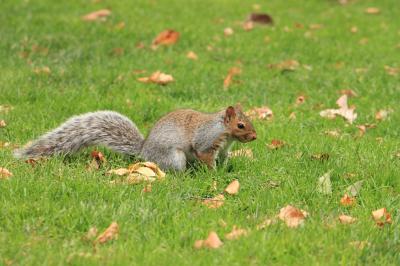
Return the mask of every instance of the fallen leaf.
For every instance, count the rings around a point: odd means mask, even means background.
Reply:
[[[232,231],[226,234],[225,233],[225,238],[229,240],[235,240],[243,236],[249,235],[248,234],[248,230],[240,228],[234,225]]]
[[[387,73],[388,74],[392,76],[397,76],[400,72],[400,68],[391,67],[386,65],[385,64],[384,68]]]
[[[237,67],[231,67],[227,75],[224,80],[223,85],[226,90],[231,84],[233,80],[234,76],[241,74],[241,69]]]
[[[96,227],[90,227],[88,231],[83,238],[85,239],[83,240],[90,241],[92,240],[97,236],[98,232],[98,231]]]
[[[240,185],[239,181],[236,179],[234,180],[226,187],[224,191],[229,194],[232,195],[237,195],[239,191]]]
[[[340,200],[340,204],[343,206],[347,207],[352,206],[356,203],[356,199],[353,197],[351,197],[347,194],[345,194]]]
[[[347,215],[340,215],[338,218],[341,223],[344,224],[351,224],[355,222],[356,222],[357,219]]]
[[[152,190],[152,185],[150,184],[146,184],[143,189],[142,192],[146,193],[150,193]]]
[[[6,127],[7,124],[6,123],[4,120],[0,120],[0,128],[5,127]]]
[[[139,167],[139,168],[135,170],[135,172],[148,177],[156,177],[157,175],[151,168],[145,167]]]
[[[389,224],[392,223],[391,216],[391,215],[387,210],[386,208],[382,208],[372,212],[372,216],[374,220],[379,227],[383,227],[385,224]]]
[[[120,22],[119,23],[115,25],[115,29],[120,30],[124,29],[126,25],[125,22],[122,21]]]
[[[358,32],[358,28],[356,26],[352,26],[350,29],[350,32],[353,33],[357,33]]]
[[[352,196],[354,197],[358,195],[362,187],[364,181],[363,180],[359,180],[361,181],[358,181],[346,188],[346,193],[347,193]]]
[[[123,168],[120,168],[116,169],[112,169],[108,171],[107,170],[107,174],[112,174],[120,176],[122,176],[126,175],[130,173],[129,169]]]
[[[246,31],[249,31],[253,29],[254,27],[254,23],[251,21],[246,21],[242,24],[242,28]]]
[[[376,7],[369,7],[365,9],[365,13],[370,14],[378,14],[380,13],[380,9]]]
[[[247,21],[249,21],[254,23],[263,24],[261,25],[273,24],[273,20],[271,16],[265,13],[251,13],[248,18]]]
[[[267,148],[273,150],[275,150],[281,148],[287,144],[283,141],[277,139],[273,139],[270,144],[267,144]]]
[[[212,231],[211,231],[208,236],[207,239],[203,240],[199,240],[195,241],[194,247],[195,249],[206,248],[215,249],[220,248],[223,244],[223,243],[218,236],[216,232]]]
[[[193,60],[198,60],[198,58],[197,54],[192,51],[189,51],[186,55],[187,58]]]
[[[106,163],[106,160],[105,156],[100,152],[95,150],[91,152],[91,157],[99,161],[104,163],[105,161]]]
[[[317,191],[325,195],[332,194],[332,186],[330,176],[331,178],[331,170],[320,177],[319,178],[317,184]]]
[[[180,33],[171,29],[167,29],[158,34],[156,38],[153,40],[152,44],[153,48],[157,48],[155,47],[162,45],[166,46],[175,44],[179,39],[180,37]]]
[[[98,236],[94,243],[95,244],[99,243],[102,244],[114,239],[118,239],[119,229],[119,227],[117,223],[116,222],[112,222],[108,228],[101,234]]]
[[[117,47],[115,48],[113,48],[111,53],[113,54],[111,55],[118,56],[119,56],[123,55],[125,50],[123,49],[125,48]]]
[[[296,114],[297,113],[294,112],[290,113],[289,118],[291,120],[295,120],[296,118]]]
[[[145,182],[149,183],[153,182],[157,180],[155,177],[150,177],[142,174],[136,173],[132,173],[128,175],[124,183],[128,184],[132,184],[133,185]]]
[[[305,219],[308,215],[308,213],[303,210],[298,209],[290,205],[285,206],[287,207],[281,208],[280,212],[278,216],[280,220],[284,221],[288,227],[295,228],[299,226],[304,224]]]
[[[369,42],[368,38],[363,38],[359,40],[359,44],[361,45],[365,45]]]
[[[107,9],[103,9],[93,12],[90,13],[82,17],[83,20],[86,21],[96,21],[101,19],[103,20],[107,17],[111,15],[111,11]]]
[[[293,59],[284,61],[281,62],[276,64],[272,64],[268,65],[269,68],[276,69],[283,71],[295,71],[300,65],[300,63],[296,60],[292,60]]]
[[[38,67],[34,68],[33,72],[36,74],[41,75],[39,74],[43,74],[47,75],[51,74],[51,71],[49,67],[45,66],[43,67]]]
[[[336,115],[343,116],[341,117],[345,118],[351,125],[356,118],[357,118],[357,114],[354,111],[354,107],[349,108],[347,104],[347,95],[342,95],[336,102],[339,107],[339,109],[330,109],[324,110],[320,112],[320,116],[327,118],[331,118],[331,119],[336,117]]]
[[[10,111],[14,109],[14,107],[10,105],[0,105],[0,113],[6,113],[6,114]]]
[[[208,208],[213,209],[219,208],[224,204],[225,198],[223,194],[220,194],[212,198],[208,198],[203,200],[202,203],[203,204],[208,207]]]
[[[231,151],[228,153],[228,157],[230,158],[239,157],[246,157],[252,159],[253,157],[253,151],[249,148],[246,148],[242,149]]]
[[[310,24],[309,27],[311,30],[316,30],[324,28],[323,27],[323,25],[321,24]]]
[[[8,178],[14,175],[7,169],[2,167],[0,167],[0,168],[0,179],[10,179]]]
[[[339,137],[341,134],[339,130],[337,129],[333,130],[330,130],[324,131],[325,134],[332,137]]]
[[[391,110],[386,110],[382,109],[377,112],[376,111],[375,118],[376,120],[381,121],[386,120],[391,112],[393,111]]]
[[[365,125],[360,125],[356,126],[359,130],[359,135],[360,137],[364,135],[366,133],[367,129],[374,128],[377,126],[374,124],[363,124]]]
[[[174,78],[170,75],[161,72],[159,71],[155,71],[150,77],[146,77],[138,78],[137,80],[144,83],[153,83],[161,85],[165,85],[174,81]]]
[[[250,110],[245,113],[250,119],[264,119],[269,120],[273,118],[273,114],[272,110],[268,107],[264,106],[265,107],[254,108]]]
[[[363,248],[371,246],[371,243],[365,240],[366,241],[353,241],[349,243],[349,244],[355,248],[359,249],[360,250],[365,249]]]
[[[232,28],[228,27],[229,28],[225,28],[224,31],[224,35],[226,36],[230,36],[234,34],[234,32]]]
[[[330,157],[331,156],[327,153],[319,153],[311,155],[311,159],[316,160],[325,161],[329,159]]]

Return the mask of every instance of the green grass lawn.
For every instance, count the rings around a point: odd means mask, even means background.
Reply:
[[[11,147],[0,148],[0,165],[15,174],[8,180],[0,180],[0,265],[248,265],[400,265],[400,157],[400,74],[389,75],[384,66],[400,68],[400,10],[398,0],[356,1],[341,5],[333,0],[297,0],[243,1],[239,0],[99,1],[3,0],[0,4],[0,105],[12,105],[13,109],[0,115],[8,125],[0,130],[0,141],[21,146],[75,114],[102,109],[116,110],[130,117],[145,134],[164,113],[180,107],[212,112],[238,102],[246,109],[267,105],[274,111],[274,120],[255,120],[258,140],[247,144],[237,144],[233,149],[252,148],[254,160],[242,157],[232,158],[227,167],[212,171],[201,169],[178,174],[169,173],[165,181],[154,184],[152,193],[142,193],[143,186],[109,185],[112,177],[103,175],[108,169],[127,166],[131,162],[122,156],[101,148],[109,162],[98,171],[87,171],[86,166],[91,161],[89,148],[70,158],[54,157],[35,166],[13,159]],[[335,108],[340,89],[352,89],[359,95],[348,100],[359,116],[351,126],[340,118],[331,121],[319,116],[321,109]],[[274,217],[287,204],[306,210],[310,214],[302,228],[293,229],[280,222],[260,231],[255,227],[265,219]],[[121,226],[119,238],[94,249],[83,237],[91,226],[103,231],[114,220]],[[234,178],[241,182],[241,190],[237,196],[229,196],[221,208],[212,211],[199,203],[196,199],[217,195]],[[274,18],[275,26],[257,26],[251,31],[244,31],[240,25],[253,10],[255,3]],[[160,31],[171,28],[181,33],[178,44],[151,50],[151,42]],[[225,244],[217,250],[194,250],[194,240],[206,238],[210,231],[216,231]],[[344,208],[339,202],[346,188],[359,180],[365,180],[354,207]],[[146,76],[157,70],[173,75],[175,82],[164,86],[140,83],[136,78]],[[371,218],[371,212],[383,206],[392,214],[392,224],[379,229]],[[333,193],[327,197],[316,191],[317,179],[331,169]],[[105,22],[83,22],[81,16],[103,8],[113,10]],[[267,66],[290,59],[297,60],[301,65],[294,71],[280,71]],[[249,235],[229,242],[224,236],[234,225],[250,230]],[[226,91],[223,87],[223,81],[230,68],[241,67],[242,73]],[[358,218],[355,224],[341,225],[337,218],[342,213]],[[393,109],[386,121],[375,121],[375,113],[381,109]],[[274,139],[284,140],[288,145],[273,151],[265,147]],[[377,123],[360,138],[356,125]],[[350,245],[354,241],[366,241],[370,244],[360,250]],[[329,160],[312,160],[311,155],[329,153]],[[375,15],[365,14],[364,9],[376,6],[381,12]],[[194,51],[200,57],[196,62],[185,57],[188,51]],[[299,94],[307,96],[304,104],[296,107],[295,102]],[[332,137],[323,133],[329,130],[340,130],[340,137]],[[36,74],[35,70],[48,66],[51,73]],[[224,36],[226,26],[235,30],[233,36]],[[218,184],[218,192],[211,189],[214,179]],[[123,54],[115,54],[115,48],[123,48]],[[292,111],[297,115],[295,120],[288,119]],[[135,74],[134,70],[146,70],[144,74]],[[117,26],[121,21],[126,25],[121,30]],[[351,27],[357,27],[357,32],[351,33]],[[142,42],[146,48],[136,48]]]

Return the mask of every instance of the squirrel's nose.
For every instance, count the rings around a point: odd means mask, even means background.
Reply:
[[[250,136],[251,140],[256,140],[257,136],[258,135],[254,132],[255,133],[251,133]]]

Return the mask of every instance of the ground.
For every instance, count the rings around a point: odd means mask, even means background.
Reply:
[[[96,1],[6,0],[1,2],[0,85],[0,105],[10,105],[14,109],[0,113],[7,126],[0,128],[0,141],[11,145],[0,149],[0,165],[14,174],[7,180],[0,180],[0,265],[26,265],[161,265],[339,265],[396,265],[400,264],[399,195],[400,111],[398,105],[400,98],[400,11],[397,0],[351,1],[343,5],[333,0],[242,1],[238,0],[171,1]],[[274,113],[273,120],[254,120],[259,139],[247,144],[235,144],[234,149],[251,148],[255,158],[235,157],[225,166],[213,172],[202,168],[179,174],[168,173],[165,181],[154,184],[151,193],[142,193],[143,185],[110,185],[111,176],[103,175],[108,169],[127,166],[132,161],[100,147],[109,162],[96,172],[85,169],[90,160],[90,148],[68,158],[56,157],[33,166],[13,158],[11,148],[15,145],[22,145],[75,114],[102,109],[114,110],[129,116],[145,134],[161,115],[178,108],[190,108],[211,112],[239,102],[246,110],[267,105]],[[352,89],[358,96],[349,98],[349,104],[356,107],[357,118],[352,125],[340,118],[329,120],[318,115],[321,110],[335,107],[341,89]],[[301,228],[289,228],[281,221],[262,230],[255,229],[265,218],[274,218],[288,203],[310,213]],[[103,231],[114,220],[120,225],[119,238],[95,248],[82,238],[92,226]],[[222,208],[210,209],[199,203],[200,198],[216,196],[234,178],[242,184],[238,196],[228,196]],[[250,31],[243,30],[242,23],[256,8],[273,16],[274,26],[257,25]],[[181,32],[177,44],[152,50],[150,46],[156,35],[167,28]],[[225,244],[215,250],[197,250],[193,248],[195,240],[206,238],[210,231],[216,231]],[[139,78],[158,70],[172,75],[176,81],[165,86],[137,82]],[[365,180],[353,207],[343,207],[339,202],[348,186],[360,180]],[[371,211],[385,207],[392,214],[392,223],[379,228],[371,218]],[[318,178],[331,170],[332,195],[324,195],[315,190]],[[85,22],[82,15],[107,7],[113,12],[105,21]],[[230,242],[224,236],[234,225],[249,230],[249,235]],[[231,67],[239,67],[242,72],[226,90],[222,82]],[[293,71],[282,71],[270,66],[286,60],[296,60],[300,65]],[[351,225],[340,224],[337,216],[346,213],[358,219]],[[287,145],[275,151],[265,147],[274,139],[283,140]],[[377,121],[374,114],[381,109],[392,111],[384,121]],[[358,125],[377,124],[360,137]],[[185,56],[190,50],[198,54],[198,60],[190,60]],[[379,14],[365,13],[367,7],[379,7]],[[304,104],[296,105],[298,95],[305,95]],[[365,248],[351,246],[354,241],[363,241]],[[231,36],[223,35],[226,27],[234,29]],[[311,159],[315,154],[329,154],[322,159]],[[335,130],[339,132],[337,138],[324,133]],[[213,188],[213,181],[217,181],[217,192]],[[296,119],[289,118],[295,112]]]

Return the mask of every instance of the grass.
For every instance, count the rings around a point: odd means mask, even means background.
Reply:
[[[0,105],[9,104],[15,109],[0,115],[8,125],[0,130],[0,141],[21,145],[59,124],[72,115],[100,109],[111,109],[129,116],[145,134],[160,116],[174,109],[187,107],[205,111],[215,111],[240,101],[245,108],[268,105],[275,113],[273,121],[255,121],[258,141],[247,144],[236,144],[235,149],[246,147],[253,149],[255,159],[233,158],[228,167],[214,171],[200,170],[177,174],[169,174],[165,182],[155,184],[151,193],[142,194],[142,186],[109,186],[110,177],[103,175],[107,169],[126,166],[131,163],[121,156],[103,149],[109,163],[99,171],[87,171],[90,148],[70,158],[54,157],[34,167],[13,158],[10,148],[0,148],[0,167],[6,167],[15,175],[8,180],[0,180],[0,264],[29,265],[244,265],[248,264],[263,265],[396,265],[400,263],[399,215],[400,197],[399,158],[394,155],[400,150],[399,76],[388,75],[383,66],[400,67],[399,33],[400,27],[400,11],[397,0],[355,1],[343,6],[332,0],[283,1],[275,0],[265,2],[232,0],[210,1],[79,1],[1,1],[0,34]],[[319,117],[319,110],[334,107],[340,89],[354,89],[359,96],[350,99],[359,116],[353,126],[340,119],[328,120]],[[274,217],[287,203],[306,210],[311,214],[302,228],[291,229],[280,223],[258,232],[255,228],[265,217]],[[207,209],[192,198],[216,195],[211,184],[216,179],[220,192],[235,177],[242,184],[239,195],[228,198],[224,206],[216,210]],[[82,238],[91,226],[104,230],[113,221],[118,221],[121,230],[119,239],[98,248],[96,252]],[[258,27],[246,33],[239,24],[253,9],[253,4],[261,4],[261,10],[270,13],[276,22],[273,27]],[[147,48],[155,36],[167,27],[181,32],[181,39],[176,45],[154,51],[148,48],[138,49],[135,44],[143,42]],[[146,70],[148,74],[158,70],[174,75],[176,82],[166,86],[138,83],[134,69]],[[210,230],[216,230],[225,243],[219,250],[193,250],[193,241],[205,238]],[[344,208],[338,203],[346,187],[359,180],[365,181],[354,208]],[[394,112],[359,139],[357,125],[375,122],[375,111],[392,108]],[[393,223],[380,229],[371,220],[371,211],[385,206],[392,214]],[[333,194],[326,197],[316,192],[316,179],[332,169]],[[112,14],[106,22],[84,23],[80,16],[102,8],[112,8]],[[283,73],[266,66],[293,58],[312,69],[300,66],[296,71]],[[222,86],[223,78],[233,65],[241,68],[240,82],[224,90]],[[250,235],[235,241],[226,241],[223,237],[234,225],[251,229]],[[348,226],[338,223],[337,216],[343,213],[357,217],[357,223]],[[265,145],[273,139],[283,140],[290,145],[275,151],[268,150]],[[351,241],[367,241],[371,244],[363,249],[351,247]],[[377,15],[364,14],[364,9],[376,5],[382,12]],[[306,102],[297,108],[293,103],[299,94],[307,95]],[[328,152],[329,160],[311,160],[310,155]],[[325,135],[324,130],[341,130],[341,137],[335,138]],[[33,69],[48,66],[52,74],[35,74]],[[191,50],[198,54],[200,60],[192,61],[184,56]],[[235,32],[231,37],[224,37],[223,29],[231,26]],[[124,49],[123,55],[117,56],[111,51],[119,47]],[[322,29],[310,30],[310,24],[322,24]],[[114,27],[122,21],[127,25],[122,30]],[[296,112],[297,120],[288,119],[291,112]],[[278,188],[270,188],[271,181],[280,183]],[[349,31],[354,25],[358,28],[357,34]],[[220,225],[221,218],[227,223],[226,229]],[[345,179],[346,173],[355,173],[353,177]],[[357,72],[356,68],[365,68],[367,72]],[[206,49],[208,45],[215,47],[211,52]],[[359,44],[366,37],[367,44]],[[305,27],[294,27],[297,22]]]

